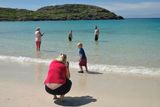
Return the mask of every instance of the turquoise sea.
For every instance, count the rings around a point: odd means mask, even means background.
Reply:
[[[71,64],[71,68],[78,69],[78,50],[76,44],[81,41],[84,45],[84,49],[87,55],[89,69],[93,71],[106,72],[122,72],[129,73],[152,74],[160,74],[160,19],[151,19],[153,18],[147,19],[136,19],[114,20],[93,20],[71,21],[43,21],[11,22],[0,22],[0,61],[16,62],[24,64],[41,63],[47,64],[60,53],[66,53]],[[34,31],[36,27],[40,27],[42,32],[46,32],[42,39],[42,43],[41,52],[37,53],[35,50]],[[94,42],[94,28],[96,24],[100,30],[100,37],[98,42]],[[73,32],[73,41],[69,42],[67,38],[67,34],[71,29]]]

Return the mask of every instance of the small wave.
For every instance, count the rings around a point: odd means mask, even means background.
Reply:
[[[11,62],[15,62],[24,64],[25,62],[26,64],[33,63],[43,63],[48,65],[49,64],[51,60],[47,59],[43,59],[35,58],[26,57],[18,56],[20,57],[12,56],[0,56],[0,60]]]
[[[92,71],[103,73],[111,73],[109,72],[118,73],[125,73],[140,74],[155,75],[160,75],[160,68],[153,68],[141,67],[125,66],[110,65],[104,64],[88,64],[89,70]],[[0,60],[5,61],[11,62],[15,62],[25,64],[40,63],[42,63],[46,65],[50,65],[49,64],[51,61],[51,59],[44,59],[36,58],[26,57],[18,56],[20,57],[12,56],[0,56]],[[70,68],[79,70],[78,62],[70,62]]]

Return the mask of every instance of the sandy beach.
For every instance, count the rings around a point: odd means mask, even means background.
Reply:
[[[76,70],[71,69],[71,79],[73,83],[72,90],[65,96],[64,102],[54,101],[52,98],[52,96],[45,92],[44,87],[43,81],[47,72],[48,67],[42,64],[21,64],[10,62],[0,62],[0,103],[1,107],[50,107],[73,106],[95,107],[99,106],[100,107],[160,107],[160,76],[141,75],[135,74],[122,74],[118,73],[114,74],[110,73],[100,73],[97,71],[91,71],[88,75],[87,73],[81,74],[77,73]]]

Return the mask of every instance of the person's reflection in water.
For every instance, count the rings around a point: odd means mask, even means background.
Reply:
[[[42,52],[38,51],[36,53],[36,58],[41,58],[41,53]]]
[[[43,81],[42,74],[43,69],[43,65],[44,64],[40,63],[36,65],[35,72],[35,77],[36,83],[41,83]]]
[[[40,83],[44,80],[41,80],[44,78],[42,78],[43,64],[39,62],[38,61],[36,65],[35,63],[35,77],[36,83]],[[38,51],[36,53],[36,58],[41,58],[41,53],[42,52]]]

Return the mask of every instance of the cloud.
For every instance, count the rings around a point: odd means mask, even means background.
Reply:
[[[150,16],[155,17],[160,17],[160,12],[159,14],[160,6],[160,2],[147,2],[127,3],[116,2],[112,3],[107,3],[104,5],[105,4],[99,5],[107,9],[117,13],[121,15],[125,15],[127,17],[133,17],[135,14],[135,18],[136,16],[141,17],[152,17]]]
[[[107,3],[104,5],[102,6],[105,7],[111,10],[131,10],[146,9],[160,9],[160,2],[143,2],[139,3]]]

